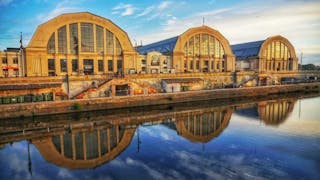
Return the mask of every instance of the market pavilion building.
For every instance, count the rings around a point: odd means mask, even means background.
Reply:
[[[162,73],[171,72],[176,72],[180,73],[185,72],[235,72],[235,57],[228,41],[221,33],[207,26],[201,26],[199,27],[191,28],[179,36],[157,42],[143,46],[138,47],[137,50],[140,54],[145,56],[144,61],[146,61],[146,68],[142,68],[142,73],[146,69],[150,70],[146,72]],[[164,66],[165,64],[169,64],[169,66]]]
[[[236,56],[236,70],[241,71],[252,70],[260,73],[277,72],[294,72],[298,70],[298,60],[296,56],[295,50],[293,46],[289,41],[289,40],[281,36],[273,36],[261,41],[257,41],[233,45],[231,46],[233,51]]]
[[[37,76],[74,75],[87,75],[102,74],[111,72],[125,73],[123,72],[133,66],[136,53],[130,41],[126,32],[109,20],[99,16],[86,12],[80,13],[75,13],[63,14],[56,17],[39,26],[33,36],[29,44],[25,49],[26,61],[27,61],[26,72],[27,76]]]

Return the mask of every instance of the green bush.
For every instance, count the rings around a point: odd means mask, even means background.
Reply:
[[[82,108],[81,104],[77,103],[75,103],[72,105],[72,109],[75,110],[81,110]]]

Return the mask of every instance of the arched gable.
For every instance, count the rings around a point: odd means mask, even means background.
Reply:
[[[191,28],[185,32],[181,35],[179,37],[176,43],[174,50],[174,52],[182,52],[185,44],[189,39],[195,35],[200,34],[207,34],[213,36],[218,39],[218,40],[222,45],[226,54],[231,55],[233,55],[233,53],[229,43],[227,39],[218,31],[211,28],[207,26],[201,26],[199,27]]]
[[[33,47],[39,48],[40,47],[44,48],[47,47],[47,46],[49,39],[54,32],[60,28],[66,25],[74,23],[90,23],[98,25],[103,27],[110,31],[118,38],[121,45],[124,51],[130,51],[130,52],[134,51],[134,50],[128,36],[126,32],[119,27],[110,20],[87,12],[81,12],[79,13],[73,13],[63,14],[56,17],[38,26],[38,27],[29,43],[28,47],[32,48]]]

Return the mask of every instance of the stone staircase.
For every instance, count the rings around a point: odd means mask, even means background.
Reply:
[[[246,85],[248,82],[256,80],[257,83],[258,81],[259,73],[255,73],[251,76],[250,77],[250,78],[245,80],[245,81],[240,82],[238,85],[238,87],[242,87]]]
[[[105,80],[104,79],[101,83],[100,81],[99,84],[95,84],[94,81],[92,85],[76,94],[72,97],[70,98],[73,99],[83,99],[84,96],[88,93],[93,92],[97,90],[101,87],[103,86],[112,80],[114,78],[109,78]]]

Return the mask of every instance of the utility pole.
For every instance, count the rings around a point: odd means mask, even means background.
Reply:
[[[300,71],[302,71],[302,64],[303,52],[301,51],[300,63],[301,69],[300,67]]]
[[[21,73],[23,78],[25,75],[25,65],[23,51],[23,41],[22,32],[20,32],[20,58],[21,64],[20,62],[21,66],[20,69],[21,67]]]

